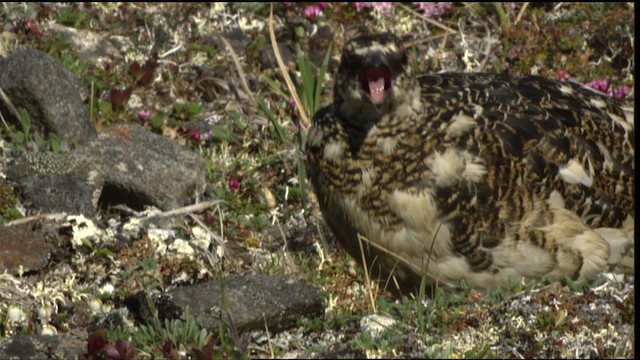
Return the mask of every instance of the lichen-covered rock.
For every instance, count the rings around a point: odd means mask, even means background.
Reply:
[[[83,168],[94,168],[105,181],[99,203],[105,206],[123,204],[140,210],[149,205],[155,206],[164,210],[180,207],[189,203],[191,198],[204,189],[205,173],[205,164],[198,154],[170,140],[138,126],[118,126],[105,131],[95,140],[77,149],[73,154]]]
[[[83,214],[89,216],[95,215],[99,197],[102,191],[103,183],[98,172],[90,167],[80,166],[80,162],[68,153],[40,152],[36,153],[27,153],[17,158],[7,170],[7,178],[12,181],[18,186],[22,205],[33,212]]]
[[[312,318],[320,316],[324,313],[324,295],[319,288],[282,276],[253,275],[233,276],[219,280],[213,280],[203,283],[175,288],[154,299],[161,318],[178,318],[189,308],[195,317],[202,316],[203,326],[215,330],[219,328],[221,321],[231,321],[239,332],[264,329],[266,323],[269,331],[276,332],[293,327],[298,319],[302,317]],[[129,309],[139,321],[148,322],[151,312],[142,293],[125,300]]]
[[[42,51],[30,49],[15,52],[10,56],[0,61],[0,86],[11,100],[14,106],[18,109],[23,108],[28,112],[31,124],[36,128],[46,133],[51,132],[56,134],[61,140],[84,142],[96,137],[96,131],[94,125],[90,121],[87,111],[80,97],[77,81],[60,63]],[[6,116],[10,113],[2,101],[0,104],[0,110]]]

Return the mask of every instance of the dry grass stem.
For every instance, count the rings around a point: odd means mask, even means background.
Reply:
[[[272,343],[270,334],[266,318],[264,314],[262,314],[262,315],[264,322],[264,326],[267,337],[267,341],[270,353],[270,357],[274,360],[275,356]]]
[[[241,65],[238,57],[232,47],[227,40],[223,36],[219,36],[219,37],[228,49],[235,66],[238,72],[244,92],[245,92],[250,100],[252,106],[257,108],[258,105],[248,85],[244,71]]]
[[[212,206],[219,204],[222,200],[209,200],[201,203],[190,205],[175,209],[164,212],[152,214],[138,219],[142,222],[147,221],[154,218],[160,218],[171,217],[186,214],[197,212],[204,210]]]
[[[57,221],[62,221],[67,217],[67,213],[58,213],[56,214],[41,214],[25,217],[18,219],[14,220],[3,225],[4,226],[14,226],[23,224],[28,223],[34,221],[40,221],[44,220],[46,221],[50,220]]]
[[[368,294],[371,307],[374,313],[377,313],[377,309],[375,301],[375,297],[373,293],[372,286],[372,282],[369,273],[366,259],[365,255],[362,241],[365,240],[370,243],[368,240],[359,234],[358,235],[358,240],[363,263],[363,267],[365,275],[365,282],[367,289]]]
[[[518,14],[514,23],[514,25],[517,25],[523,16],[526,10],[529,5],[529,2],[525,2],[522,7]]]
[[[20,114],[10,99],[6,94],[2,88],[0,86],[0,100],[5,104],[8,109],[13,115],[15,117],[20,120]],[[0,116],[7,129],[11,132],[10,128],[5,120],[4,116],[0,113]]]
[[[369,245],[383,252],[392,256],[406,265],[410,267],[415,271],[419,273],[423,272],[422,270],[408,260],[401,256],[392,252],[385,248],[371,241],[364,237],[362,237],[362,240],[366,241]],[[424,274],[430,277],[434,280],[437,279],[425,269]],[[431,248],[433,250],[433,243]],[[430,253],[429,256],[430,258]],[[427,264],[428,266],[428,261]]]
[[[418,12],[403,4],[397,3],[397,7],[398,6],[412,14],[418,17],[419,17],[428,23],[450,33],[455,33],[456,31],[443,24],[424,15]]]
[[[283,77],[296,105],[296,108],[300,115],[300,120],[302,127],[306,132],[310,125],[310,120],[303,107],[298,95],[295,87],[288,73],[287,67],[285,65],[280,54],[275,34],[273,18],[273,4],[270,5],[269,30],[272,47],[279,67]]]

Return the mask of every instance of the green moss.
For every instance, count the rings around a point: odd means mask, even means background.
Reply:
[[[78,165],[78,161],[66,153],[42,152],[40,153],[26,153],[25,158],[31,169],[40,174],[66,174],[74,170]]]
[[[11,221],[22,217],[22,216],[16,207],[17,203],[13,189],[10,185],[6,184],[0,184],[0,225],[4,224]]]

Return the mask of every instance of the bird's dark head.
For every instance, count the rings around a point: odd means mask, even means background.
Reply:
[[[412,73],[409,65],[407,52],[399,38],[389,33],[360,35],[346,43],[343,49],[341,60],[336,78],[334,93],[334,101],[342,118],[347,121],[357,121],[363,126],[362,122],[376,123],[382,116],[391,111],[397,111],[400,106],[418,106],[410,102],[420,101],[420,89]]]

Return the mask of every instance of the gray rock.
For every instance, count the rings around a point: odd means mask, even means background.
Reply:
[[[0,359],[46,359],[53,358],[76,359],[86,352],[86,340],[81,340],[70,334],[61,334],[59,335],[21,335],[0,339]]]
[[[22,190],[22,195],[29,203],[22,204],[28,207],[36,209],[43,212],[54,213],[82,214],[92,218],[95,214],[95,206],[92,201],[93,195],[96,189],[87,181],[66,175],[50,175],[41,175],[24,177],[19,180],[19,184]]]
[[[18,273],[20,265],[24,271],[37,271],[44,267],[47,263],[51,253],[51,247],[46,241],[42,233],[32,229],[33,224],[25,224],[0,227],[0,272],[6,270],[14,274]]]
[[[222,321],[233,326],[239,332],[243,332],[265,328],[265,321],[270,332],[275,333],[295,326],[298,319],[304,316],[310,318],[322,316],[324,312],[324,296],[319,288],[282,276],[254,275],[228,277],[222,280],[215,280],[195,285],[178,287],[154,299],[160,318],[177,318],[189,307],[194,317],[202,316],[203,326],[212,331],[217,332]],[[147,322],[151,313],[147,308],[145,299],[138,297],[128,301],[129,308],[137,316],[139,321]]]
[[[26,153],[16,159],[7,171],[7,178],[17,184],[21,194],[22,205],[38,212],[81,214],[91,217],[95,215],[99,197],[102,191],[103,183],[97,172],[88,167],[80,166],[79,162],[68,153],[41,152],[37,153]]]
[[[37,129],[45,133],[52,132],[58,135],[62,140],[71,141],[75,140],[81,143],[90,140],[96,136],[95,126],[91,123],[85,107],[82,103],[75,78],[57,61],[45,53],[34,49],[29,49],[16,52],[10,56],[0,60],[0,86],[18,109],[23,108],[28,112],[32,125]],[[0,109],[6,117],[10,113],[4,103],[0,101]]]
[[[204,190],[206,168],[204,162],[197,154],[170,140],[138,126],[119,126],[104,131],[93,141],[80,147],[72,154],[80,163],[80,167],[97,169],[104,181],[104,187],[99,201],[102,206],[125,204],[140,211],[146,205],[152,205],[167,210],[182,206],[190,202],[190,198]]]

